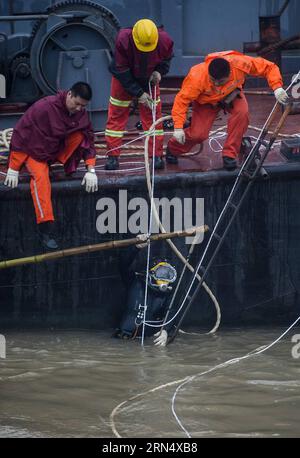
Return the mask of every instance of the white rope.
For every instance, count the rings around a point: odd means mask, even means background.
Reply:
[[[172,412],[178,424],[188,437],[191,438],[191,435],[183,425],[176,413],[175,407],[175,403],[176,397],[179,391],[187,384],[192,382],[195,378],[200,377],[207,374],[219,369],[226,367],[230,365],[238,363],[241,361],[263,353],[272,347],[282,339],[297,323],[300,319],[300,315],[286,331],[285,331],[273,342],[266,346],[260,347],[252,351],[241,357],[233,358],[223,363],[217,365],[203,372],[195,374],[195,375],[187,377],[176,389],[172,398],[171,404],[172,406]]]
[[[209,142],[209,146],[213,152],[217,153],[222,152],[223,148],[222,144],[219,141],[219,139],[224,139],[227,137],[227,133],[225,132],[219,132],[215,135],[210,135],[208,140]],[[218,150],[213,147],[213,142],[215,142],[217,146]]]
[[[154,196],[155,174],[155,144],[156,134],[155,129],[150,129],[148,130],[153,132],[152,153],[152,179],[150,201],[150,213],[148,229],[148,237],[150,237],[152,230],[153,209],[154,205]],[[147,249],[147,253],[146,276],[145,283],[144,304],[143,323],[142,328],[142,332],[141,345],[144,346],[144,339],[146,320],[147,305],[148,291],[149,267],[150,263],[151,241],[150,240]],[[155,125],[156,117],[156,86],[154,86],[154,97],[152,97],[151,83],[149,81],[149,94],[154,102],[152,105],[152,124]],[[148,156],[147,158],[147,162],[145,158],[145,168],[147,163],[149,168]]]
[[[216,322],[214,326],[207,334],[215,333],[220,325],[221,318],[221,314],[220,307],[216,298],[208,286],[204,281],[202,286],[212,300],[214,304],[216,311]],[[149,168],[148,157],[148,151],[149,137],[147,137],[145,141],[145,148],[144,153],[145,159],[146,177],[149,196],[151,196],[151,184]],[[194,274],[194,269],[182,254],[177,248],[174,243],[169,239],[165,239],[173,251],[176,255],[189,270]],[[166,233],[166,231],[161,222],[155,204],[153,207],[154,215],[161,231],[161,232]],[[163,120],[171,119],[171,116],[167,116],[161,118],[154,123],[151,127],[151,129],[154,129],[156,124],[165,121]],[[197,272],[196,277],[199,282],[201,281],[201,278]]]
[[[2,131],[0,131],[0,146],[4,146],[7,150],[9,147],[11,138],[13,130],[12,128],[9,128]]]
[[[114,435],[119,438],[122,438],[116,426],[115,418],[118,414],[127,410],[126,405],[150,394],[175,385],[181,384],[176,390],[172,398],[172,412],[178,424],[188,437],[190,437],[189,433],[180,420],[176,413],[174,405],[177,394],[183,386],[196,378],[230,365],[235,364],[243,360],[260,354],[268,350],[282,339],[297,323],[300,319],[300,315],[288,329],[284,332],[274,341],[270,344],[256,349],[241,357],[233,358],[213,367],[206,371],[197,373],[193,375],[187,376],[181,379],[162,384],[146,391],[134,395],[117,405],[112,411],[109,418],[110,426]]]
[[[251,156],[251,152],[250,152],[239,171],[229,196],[227,199],[225,204],[213,229],[207,244],[205,248],[201,258],[196,268],[192,279],[183,300],[183,303],[186,304],[186,302],[189,297],[190,292],[194,284],[197,275],[201,267],[206,256],[211,243],[215,235],[217,229],[225,211],[227,209],[227,205],[231,198],[237,186],[241,176],[245,168],[249,162]],[[252,152],[259,142],[264,131],[275,111],[279,107],[279,103],[277,100],[276,102],[259,134],[259,135],[255,143],[251,149]],[[287,92],[291,86],[296,82],[300,74],[300,70],[287,89]]]
[[[148,132],[141,135],[140,136],[133,139],[127,142],[123,145],[115,147],[106,151],[106,155],[111,152],[119,149],[123,147],[123,146],[127,146],[141,139],[152,135],[152,131],[151,133],[150,130]]]

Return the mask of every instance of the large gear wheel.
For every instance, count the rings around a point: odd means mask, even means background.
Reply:
[[[58,3],[47,8],[47,13],[57,13],[57,12],[61,13],[65,12],[66,13],[77,10],[78,6],[80,7],[80,11],[86,11],[90,13],[94,12],[96,14],[100,13],[107,18],[109,18],[118,30],[120,28],[120,24],[116,17],[115,17],[111,11],[101,5],[95,3],[87,0],[67,0]]]
[[[22,55],[13,59],[12,64],[11,62],[10,70],[13,77],[16,75],[20,78],[24,79],[30,76],[31,74],[30,63],[29,56],[23,55]]]
[[[30,59],[33,77],[44,94],[54,94],[57,90],[57,71],[59,64],[60,57],[62,52],[83,51],[89,51],[101,49],[105,49],[112,52],[114,48],[115,38],[120,26],[119,22],[112,12],[106,8],[93,2],[82,0],[80,1],[72,0],[58,3],[48,8],[47,12],[50,15],[48,20],[41,20],[36,23],[32,31]],[[65,18],[59,16],[65,14],[71,17]]]

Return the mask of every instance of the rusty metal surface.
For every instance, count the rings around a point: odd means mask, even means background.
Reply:
[[[165,170],[156,172],[158,176],[191,172],[207,172],[222,169],[222,157],[220,152],[213,152],[210,147],[207,140],[201,153],[197,155],[189,157],[179,157],[179,164],[176,166],[167,164]],[[129,152],[138,152],[142,154],[138,157],[134,157],[128,158],[121,155],[120,162],[120,170],[116,172],[104,170],[105,159],[97,159],[97,171],[99,178],[107,184],[118,181],[144,175],[143,162],[143,142],[141,140],[133,144],[141,147],[137,150],[123,150],[124,153]],[[250,125],[258,127],[262,127],[275,102],[274,96],[247,96],[250,112]],[[300,132],[300,114],[289,116],[282,133],[291,135]],[[280,152],[280,148],[277,144],[269,154],[266,163],[274,165],[284,164],[287,160]],[[124,142],[132,139],[137,136],[138,132],[135,127],[136,122],[140,119],[135,115],[130,118],[128,129],[132,131],[125,137]],[[64,173],[60,166],[54,166],[52,170],[52,182],[66,180]],[[217,129],[222,126],[226,125],[229,116],[220,112],[218,119],[214,124],[213,129]],[[29,179],[28,173],[23,169],[20,179],[21,183],[27,183]],[[6,166],[2,164],[0,168],[0,183],[4,181]],[[164,95],[164,106],[171,103],[174,95]],[[249,129],[246,135],[258,136],[259,132]],[[84,166],[81,171],[77,172],[72,179],[76,179],[84,173]],[[104,144],[105,140],[103,135],[97,136],[99,142]],[[171,135],[171,131],[166,131],[165,144]],[[97,151],[102,155],[105,153],[105,149],[102,148]],[[193,151],[199,150],[199,147],[195,147]]]

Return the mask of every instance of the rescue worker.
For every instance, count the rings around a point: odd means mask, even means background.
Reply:
[[[81,159],[85,161],[87,171],[84,176],[82,182],[87,192],[98,191],[98,180],[95,170],[96,150],[95,152],[93,131],[88,114],[85,108],[92,97],[91,87],[86,82],[76,82],[69,91],[61,91],[56,95],[44,97],[33,104],[25,113],[17,123],[13,131],[10,148],[9,166],[4,184],[12,188],[18,187],[19,170],[25,165],[30,175],[30,187],[41,241],[45,248],[55,250],[58,246],[53,236],[53,227],[54,217],[51,199],[51,185],[49,177],[49,165],[57,161],[63,164],[66,174],[70,174],[75,171]]]
[[[111,93],[108,112],[108,117],[105,134],[108,151],[113,150],[109,152],[105,168],[109,170],[115,170],[119,168],[118,158],[120,154],[120,148],[122,144],[122,139],[129,115],[131,101],[134,99],[138,101],[142,125],[145,132],[149,129],[153,122],[152,117],[152,104],[155,103],[157,120],[161,117],[161,106],[159,86],[162,77],[168,73],[173,52],[173,41],[162,28],[157,28],[154,22],[148,19],[141,19],[131,28],[121,29],[117,37],[116,42],[114,58],[110,66],[110,70],[112,74]],[[163,152],[163,125],[159,123],[156,127],[155,152],[155,169],[164,169]],[[152,137],[149,143],[149,154],[152,153]],[[154,87],[156,88],[156,101],[152,100],[155,92]],[[149,89],[150,82],[151,92]]]
[[[225,51],[211,54],[206,57],[204,62],[192,67],[184,81],[180,90],[175,99],[172,111],[172,115],[174,123],[174,134],[168,143],[166,157],[168,163],[177,164],[179,155],[189,152],[191,148],[207,139],[213,123],[221,108],[230,114],[227,125],[227,137],[222,152],[224,169],[233,170],[237,167],[237,157],[240,149],[243,136],[249,125],[249,113],[247,101],[242,90],[246,75],[265,77],[278,102],[284,104],[289,97],[283,87],[283,83],[280,71],[277,65],[261,57],[251,57],[235,51]],[[187,111],[192,101],[192,116],[190,126],[184,129]]]
[[[131,340],[141,337],[143,326],[146,272],[147,260],[147,243],[139,244],[121,250],[121,274],[124,282],[128,290],[125,309],[119,327],[114,333],[114,337]],[[176,325],[172,319],[176,312],[175,307],[170,309],[167,319],[166,325],[163,324],[172,295],[171,293],[177,278],[177,273],[175,268],[169,261],[158,256],[151,256],[148,280],[147,300],[146,321],[156,325],[156,327],[145,326],[145,337],[154,336],[154,344],[157,346],[166,346],[169,332]],[[156,253],[159,253],[162,245],[157,242],[151,246],[151,251],[157,247]],[[146,234],[138,236],[141,240],[145,240]]]

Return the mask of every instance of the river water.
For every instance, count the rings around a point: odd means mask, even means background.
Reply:
[[[300,328],[293,329],[277,344],[262,354],[217,369],[202,375],[198,375],[232,358],[240,357],[275,340],[284,330],[280,328],[262,329],[228,329],[219,331],[216,335],[179,335],[175,341],[166,348],[156,348],[149,337],[143,348],[138,341],[122,341],[111,338],[109,333],[84,330],[58,330],[48,331],[4,332],[6,340],[6,359],[0,359],[0,437],[116,437],[146,438],[223,437],[300,437],[300,357],[300,352],[292,341],[292,337],[300,333]],[[174,400],[175,390],[187,376],[194,376],[177,392]]]

